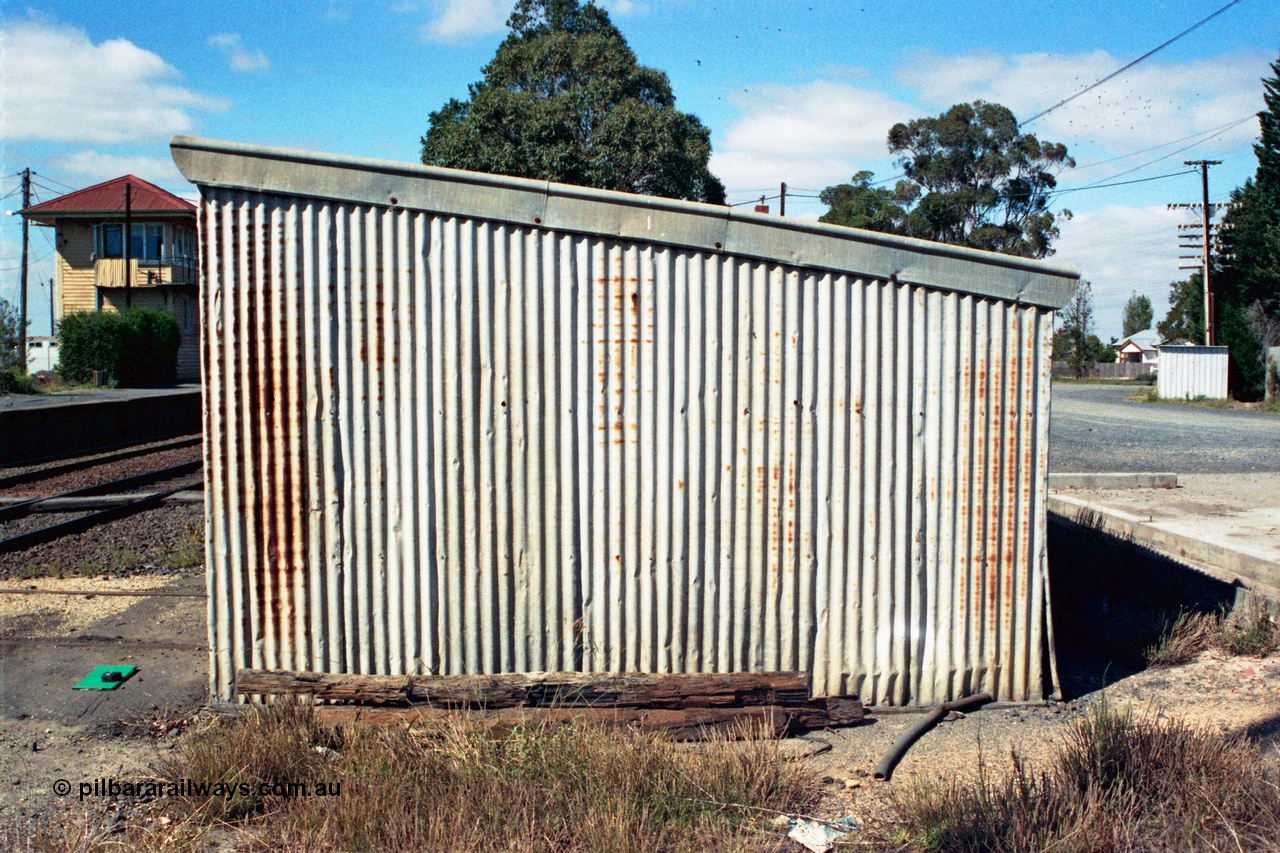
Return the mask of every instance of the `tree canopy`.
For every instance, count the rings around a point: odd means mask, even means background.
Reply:
[[[19,350],[20,323],[18,310],[6,300],[0,297],[0,370],[12,367],[25,367],[24,360]]]
[[[509,33],[464,102],[453,98],[429,118],[429,128],[422,140],[422,161],[427,164],[563,182],[606,189],[723,204],[725,186],[707,169],[711,150],[709,131],[696,116],[678,111],[667,74],[641,64],[605,11],[592,3],[575,0],[519,0],[508,21]]]
[[[1147,296],[1134,293],[1126,303],[1124,307],[1123,322],[1123,335],[1127,337],[1151,328],[1154,317],[1152,302]]]
[[[1231,194],[1231,206],[1223,220],[1223,242],[1227,258],[1225,284],[1230,285],[1231,295],[1244,304],[1260,301],[1269,316],[1280,316],[1280,59],[1270,65],[1275,76],[1263,80],[1265,109],[1258,114],[1261,131],[1260,139],[1253,147],[1258,163],[1256,175]]]
[[[1199,272],[1193,272],[1188,279],[1170,283],[1169,309],[1164,320],[1158,324],[1157,331],[1164,341],[1181,339],[1197,344],[1203,342],[1205,332],[1203,275]]]
[[[914,194],[906,190],[901,197],[896,190],[874,187],[871,182],[874,175],[869,171],[861,171],[853,176],[851,182],[827,187],[820,193],[820,201],[830,209],[820,217],[819,221],[888,233],[905,233],[907,210],[904,205],[914,200]]]
[[[1040,140],[1032,134],[1021,133],[1013,113],[1002,105],[977,101],[954,106],[943,114],[892,126],[887,140],[890,153],[903,155],[896,161],[906,174],[893,190],[871,187],[869,172],[855,175],[852,183],[827,188],[821,198],[831,209],[821,218],[825,221],[1035,258],[1053,255],[1052,241],[1059,235],[1058,218],[1070,218],[1069,210],[1056,214],[1049,210],[1049,194],[1056,186],[1056,173],[1075,164],[1064,145]]]
[[[1262,80],[1264,108],[1258,115],[1261,132],[1258,142],[1253,146],[1258,165],[1255,176],[1231,194],[1231,205],[1223,219],[1221,231],[1224,252],[1221,271],[1214,277],[1216,343],[1229,347],[1232,357],[1232,393],[1239,399],[1259,399],[1264,391],[1266,347],[1276,345],[1280,323],[1280,59],[1270,65],[1274,76]]]
[[[1060,352],[1078,378],[1087,375],[1102,346],[1096,335],[1091,334],[1093,326],[1093,302],[1090,281],[1082,281],[1071,300],[1061,311],[1062,326],[1057,337],[1061,339]],[[1059,350],[1059,342],[1055,339],[1055,350]],[[1112,350],[1112,361],[1115,356]]]

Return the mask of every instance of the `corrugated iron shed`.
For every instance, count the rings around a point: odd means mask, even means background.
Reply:
[[[1228,399],[1229,350],[1225,346],[1159,346],[1159,369],[1157,379],[1157,393],[1159,397],[1175,399],[1193,399],[1199,397],[1214,399]]]
[[[852,693],[869,703],[931,703],[986,689],[1007,700],[1040,697],[1049,686],[1045,506],[1052,313],[1072,296],[1079,274],[1061,266],[719,207],[426,167],[176,137],[174,161],[201,190],[210,620],[214,694],[232,699],[236,666],[372,673],[586,670],[698,671],[811,670],[816,694]]]

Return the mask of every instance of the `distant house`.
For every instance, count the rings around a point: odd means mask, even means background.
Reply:
[[[1134,334],[1115,345],[1116,351],[1116,363],[1128,363],[1158,365],[1158,347],[1162,342],[1158,333],[1150,328]]]
[[[25,208],[21,214],[33,223],[56,229],[55,320],[77,310],[123,311],[126,303],[125,282],[129,280],[132,306],[158,308],[174,316],[183,334],[178,356],[178,381],[199,381],[199,318],[196,207],[191,203],[131,174]],[[125,210],[126,187],[130,198],[128,269],[125,262],[126,217]]]
[[[58,357],[58,342],[56,337],[27,335],[27,342],[28,351],[27,364],[28,373],[33,374],[42,371],[50,371],[56,368]]]

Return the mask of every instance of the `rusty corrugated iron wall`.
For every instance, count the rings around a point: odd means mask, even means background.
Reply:
[[[175,159],[201,188],[211,645],[215,696],[233,698],[236,666],[370,673],[590,670],[695,671],[812,670],[815,694],[851,693],[870,703],[929,704],[986,689],[1007,700],[1040,697],[1049,683],[1045,562],[1045,505],[1052,309],[1070,298],[1074,273],[1018,260],[1012,273],[988,255],[694,205],[438,170],[175,139]],[[913,279],[944,279],[947,289],[900,279],[923,256]],[[829,242],[846,271],[819,264]],[[991,271],[963,292],[954,279]]]

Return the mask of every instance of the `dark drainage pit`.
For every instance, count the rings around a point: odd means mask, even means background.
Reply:
[[[1048,562],[1055,647],[1064,700],[1075,698],[1146,669],[1146,651],[1159,642],[1164,631],[1182,613],[1217,613],[1230,608],[1237,600],[1238,587],[1212,578],[1156,552],[1096,529],[1050,514],[1048,530]]]

